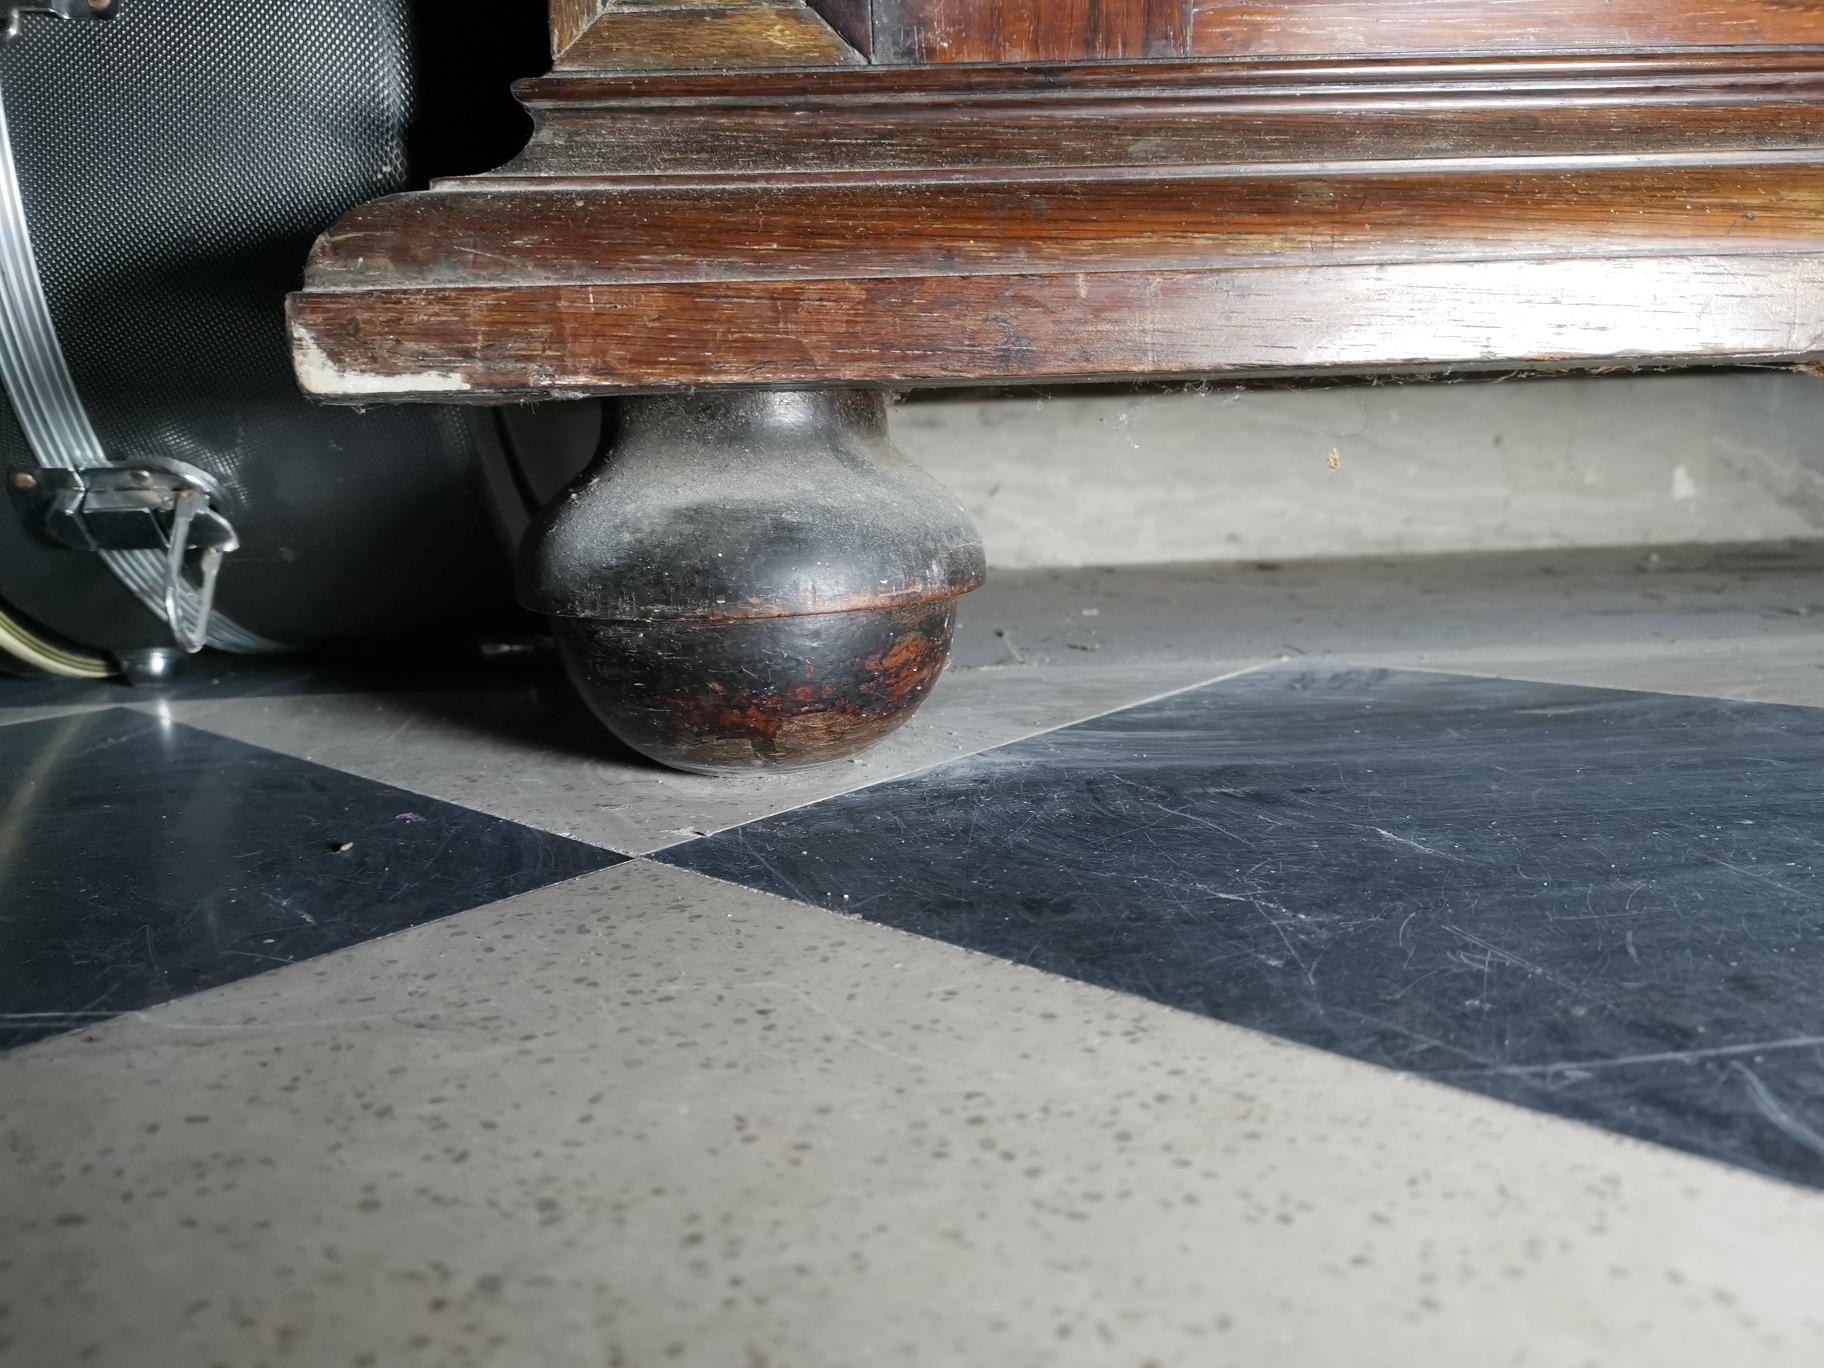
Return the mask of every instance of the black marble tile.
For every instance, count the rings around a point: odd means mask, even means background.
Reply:
[[[620,862],[625,856],[133,711],[110,709],[0,727],[0,1047],[12,1046],[294,962]]]
[[[1817,1187],[1824,1183],[1824,711],[1411,672],[1274,672],[1215,684],[691,843],[660,857],[672,863],[1354,1057]]]

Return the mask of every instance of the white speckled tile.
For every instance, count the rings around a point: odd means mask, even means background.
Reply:
[[[1246,662],[1137,662],[1099,670],[977,669],[948,672],[921,713],[885,744],[853,761],[792,773],[715,779],[660,769],[614,746],[561,681],[496,690],[413,694],[330,694],[282,698],[183,700],[144,705],[188,724],[547,830],[629,853],[648,853],[720,829],[1063,725],[1245,668]]]
[[[103,702],[37,705],[14,707],[4,706],[4,695],[0,693],[0,726],[100,710],[114,704]]]
[[[1796,1365],[1824,1357],[1824,1197],[673,869],[637,862],[0,1057],[5,1202],[0,1208],[0,1361],[9,1364],[442,1366],[577,1368],[617,1365],[1288,1365]]]

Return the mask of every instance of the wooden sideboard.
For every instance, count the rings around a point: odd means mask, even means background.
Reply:
[[[323,235],[289,315],[302,386],[330,402],[509,400],[639,394],[689,407],[703,436],[705,391],[775,391],[778,424],[808,423],[826,437],[845,412],[831,391],[965,383],[1754,364],[1813,368],[1824,353],[1824,0],[663,0],[553,0],[553,72],[518,89],[537,126],[528,148],[499,171],[368,204]],[[899,567],[882,598],[879,563],[820,563],[812,538],[794,543],[818,594],[793,593],[778,565],[746,594],[701,570],[674,533],[705,524],[717,490],[694,488],[654,505],[650,558],[671,556],[670,574],[643,578],[618,560],[584,572],[572,534],[564,567],[528,555],[526,598],[559,618],[563,602],[617,603],[624,619],[751,623],[949,602],[980,575],[978,562]],[[834,699],[756,694],[734,707],[702,767],[824,759],[842,751],[841,708],[864,711],[905,682],[883,665]],[[756,511],[735,540],[749,549],[793,513]],[[593,597],[539,593],[541,575],[596,580]],[[890,719],[918,703],[934,676],[928,652]],[[603,586],[649,587],[647,610]],[[692,756],[643,739],[641,748],[685,764]],[[731,431],[757,431],[751,402]]]

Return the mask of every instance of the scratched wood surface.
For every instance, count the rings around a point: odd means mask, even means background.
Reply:
[[[550,0],[550,24],[553,56],[561,56],[596,19],[607,4],[609,0]]]
[[[552,50],[565,69],[670,70],[808,66],[843,60],[909,65],[1255,56],[1379,55],[1466,52],[1579,51],[1812,45],[1824,43],[1824,0],[808,0],[551,0]]]
[[[1812,0],[1716,7],[1670,0],[1660,9],[1665,51],[1473,53],[985,65],[864,66],[852,0],[696,0],[687,17],[704,26],[786,16],[809,23],[824,56],[772,70],[777,52],[742,62],[680,48],[676,29],[647,72],[616,70],[601,54],[616,21],[683,23],[679,4],[614,0],[573,40],[557,73],[521,87],[538,129],[526,152],[498,172],[361,207],[323,236],[290,309],[294,353],[305,389],[330,400],[481,399],[638,392],[704,384],[912,384],[1308,372],[1824,361],[1824,49],[1767,46],[1812,32]],[[1535,27],[1567,4],[1515,0],[1486,10]],[[894,52],[879,0],[866,13],[874,57]],[[1135,20],[1155,11],[1112,3],[1083,32]],[[1295,9],[1309,27],[1350,7],[1314,0]],[[1645,11],[1619,0],[1587,8],[1620,24]],[[1392,0],[1374,10],[1392,24],[1413,6]],[[1679,49],[1721,35],[1737,47]],[[1429,6],[1445,25],[1463,6]]]
[[[1454,371],[1707,363],[1792,364],[1824,356],[1824,254],[1776,260],[1749,256],[1423,263],[1286,269],[586,285],[315,293],[293,298],[292,321],[306,392],[347,402],[484,400],[638,392],[705,385],[944,384],[982,381]]]
[[[725,184],[596,188],[584,195],[561,189],[435,195],[379,202],[346,218],[320,241],[310,268],[315,289],[852,278],[884,275],[949,276],[1328,265],[1439,259],[1503,262],[1530,258],[1707,254],[1783,255],[1824,250],[1824,164],[1780,157],[1762,164],[1722,168],[1591,166],[1587,159],[1517,177],[1507,170],[1413,174],[1405,163],[1325,173],[969,182],[917,180],[891,184]]]
[[[1396,159],[1686,152],[1698,156],[1824,144],[1824,66],[1817,54],[1734,54],[1727,63],[1687,56],[1374,62],[1087,65],[1038,71],[1029,68],[829,69],[796,73],[583,77],[524,83],[520,91],[541,130],[522,155],[486,184],[513,178],[874,172],[1075,166],[1086,169]]]

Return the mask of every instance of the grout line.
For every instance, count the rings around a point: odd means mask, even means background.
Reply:
[[[1285,663],[1276,657],[1117,705],[1105,708],[933,761],[899,773],[865,781],[852,787],[805,800],[672,843],[630,853],[637,859],[654,859],[689,845],[787,814],[884,785],[894,783],[1019,743],[1160,701],[1184,693],[1235,679]]]
[[[107,701],[92,703],[33,705],[22,705],[16,708],[0,708],[0,727],[52,720],[106,710],[123,705]],[[41,706],[45,711],[37,711]]]
[[[1792,707],[1813,710],[1824,709],[1824,701],[1809,703],[1759,698],[1744,698],[1686,689],[1598,683],[1561,677],[1551,678],[1487,666],[1478,669],[1454,666],[1444,663],[1410,664],[1397,658],[1347,657],[1328,657],[1340,668],[1397,670],[1491,681],[1538,684],[1555,687],[1585,689],[1610,693],[1689,698],[1747,706]]]

